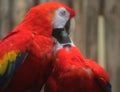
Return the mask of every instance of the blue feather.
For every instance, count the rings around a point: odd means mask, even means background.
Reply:
[[[5,73],[3,74],[5,75],[0,75],[0,87],[2,87],[8,84],[9,80],[10,80],[17,69],[21,64],[24,60],[25,58],[28,54],[27,52],[23,53],[18,53],[18,54],[15,61],[13,62],[8,62],[8,65]]]
[[[15,64],[15,71],[23,61],[27,55],[29,53],[23,53],[21,54],[20,52],[16,59]]]
[[[106,86],[108,90],[108,92],[112,92],[112,87],[110,83],[108,81],[106,85]]]

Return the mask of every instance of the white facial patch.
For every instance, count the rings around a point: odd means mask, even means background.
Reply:
[[[64,8],[58,8],[56,11],[55,17],[53,22],[53,26],[54,30],[56,28],[64,28],[64,27],[66,23],[69,19],[70,17],[70,13]]]

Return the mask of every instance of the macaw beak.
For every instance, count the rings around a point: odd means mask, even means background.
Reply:
[[[70,21],[69,19],[64,28],[58,28],[54,29],[52,34],[55,39],[61,44],[71,43],[71,41],[69,37],[70,30],[69,32],[70,26]]]

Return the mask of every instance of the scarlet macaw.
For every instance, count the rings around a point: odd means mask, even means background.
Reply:
[[[55,36],[56,32],[58,33],[60,28],[60,30],[62,30],[66,28],[69,23],[70,20],[75,14],[73,10],[67,6],[63,4],[56,2],[50,2],[48,3],[36,6],[30,9],[30,10],[27,14],[22,22],[10,33],[4,38],[1,40],[0,45],[0,90],[3,92],[39,92],[42,86],[46,80],[52,69],[52,52],[53,42],[52,36]],[[63,36],[62,32],[60,36]]]
[[[58,41],[56,42],[56,46],[54,48],[54,67],[51,74],[50,75],[45,85],[44,89],[45,91],[43,92],[111,92],[111,86],[109,80],[109,78],[107,74],[104,69],[95,62],[93,60],[89,59],[85,59],[81,53],[80,52],[78,48],[74,45],[72,41],[69,40],[66,44],[66,42],[62,44]],[[61,40],[64,42],[64,39]]]

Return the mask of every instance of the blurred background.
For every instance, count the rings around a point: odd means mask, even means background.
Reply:
[[[102,66],[104,67],[104,68],[109,74],[111,81],[113,89],[113,92],[120,92],[120,0],[0,0],[0,38],[4,37],[6,33],[10,31],[17,25],[21,22],[23,18],[26,13],[31,7],[36,5],[39,4],[51,1],[58,1],[66,4],[73,8],[76,12],[75,23],[76,21],[75,29],[73,33],[72,31],[72,38],[77,46],[78,46],[83,54],[86,58],[91,58],[95,60]]]

